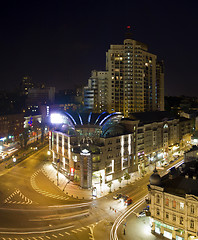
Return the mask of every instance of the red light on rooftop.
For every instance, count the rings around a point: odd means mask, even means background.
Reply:
[[[127,29],[130,29],[131,27],[132,26],[127,26]]]

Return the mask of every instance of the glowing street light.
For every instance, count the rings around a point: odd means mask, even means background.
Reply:
[[[52,124],[62,124],[64,121],[63,115],[62,115],[58,113],[52,113],[50,116],[50,120]]]

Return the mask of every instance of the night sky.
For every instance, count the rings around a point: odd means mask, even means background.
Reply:
[[[37,1],[5,1],[0,7],[0,25],[1,29],[0,38],[0,71],[1,89],[12,89],[18,85],[23,75],[27,74],[31,76],[34,82],[42,82],[49,86],[55,86],[57,90],[72,88],[77,85],[86,84],[92,69],[105,70],[106,52],[109,48],[110,44],[122,44],[124,39],[125,27],[130,24],[132,30],[134,39],[148,44],[150,52],[156,54],[158,58],[165,60],[165,94],[174,96],[182,95],[197,96],[198,82],[197,70],[198,68],[198,13],[197,15],[198,4],[194,1],[123,1],[92,1],[59,1],[61,0],[47,1],[43,0]]]

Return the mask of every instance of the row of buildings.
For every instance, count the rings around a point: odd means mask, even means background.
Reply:
[[[189,142],[192,131],[192,120],[184,118],[175,118],[170,116],[165,112],[135,113],[129,118],[124,118],[123,114],[115,112],[110,114],[106,112],[100,113],[88,113],[66,112],[61,115],[56,113],[51,115],[52,126],[53,130],[50,133],[50,149],[53,153],[53,165],[68,177],[71,177],[71,168],[74,177],[79,180],[80,186],[86,188],[92,187],[93,183],[101,183],[103,184],[123,176],[124,172],[131,173],[137,171],[144,172],[144,168],[150,163],[156,160],[163,160],[169,152],[173,153],[173,146],[182,146]]]
[[[176,169],[172,168],[169,173],[162,177],[158,174],[156,169],[150,178],[150,183],[148,186],[149,191],[150,207],[152,227],[152,232],[160,235],[165,237],[169,239],[184,240],[192,240],[198,238],[198,221],[197,217],[198,211],[198,147],[193,147],[190,151],[185,154],[185,162]]]

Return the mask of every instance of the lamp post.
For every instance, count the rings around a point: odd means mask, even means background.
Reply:
[[[58,175],[60,163],[60,159],[57,159],[57,187],[59,184],[59,175]]]

